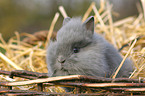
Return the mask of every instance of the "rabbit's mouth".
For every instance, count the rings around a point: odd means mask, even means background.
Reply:
[[[63,67],[62,66],[61,70],[65,71],[69,71]]]
[[[63,64],[61,64],[61,70],[66,71],[68,70],[68,67]]]

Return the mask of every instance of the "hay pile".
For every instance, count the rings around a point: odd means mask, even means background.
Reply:
[[[115,22],[113,22],[111,12],[111,5],[107,4],[106,8],[104,5],[104,2],[101,2],[101,6],[99,10],[96,8],[95,3],[92,3],[84,15],[82,21],[84,21],[90,14],[93,10],[93,14],[95,17],[95,31],[103,36],[118,49],[125,45],[125,44],[129,44],[129,46],[125,47],[121,50],[122,55],[124,56],[125,61],[126,57],[130,57],[134,63],[135,69],[134,67],[134,72],[131,74],[129,78],[145,78],[145,31],[145,19],[143,13],[141,13],[136,17],[128,17],[122,20]],[[38,33],[33,35],[26,33],[19,34],[17,31],[15,34],[16,36],[12,37],[7,41],[9,42],[5,42],[0,33],[0,45],[1,49],[0,50],[4,53],[0,53],[0,69],[3,70],[9,71],[16,70],[26,70],[30,71],[43,73],[47,73],[47,66],[45,61],[46,51],[46,47],[48,43],[49,45],[49,40],[52,36],[53,35],[53,31],[55,24],[59,18],[59,13],[56,13],[53,20],[51,25],[49,31],[44,31],[38,32]],[[2,75],[0,75],[0,80],[3,81],[19,81],[20,79],[21,78],[16,78],[12,79],[6,76]],[[59,9],[64,18],[68,16],[62,6]],[[26,38],[28,40],[21,40],[22,37]],[[22,88],[22,87],[19,89],[24,89],[24,87]],[[29,86],[28,89],[32,89]],[[38,34],[39,34],[40,37],[38,37]],[[54,36],[53,36],[54,39],[56,37]],[[60,93],[60,90],[56,90],[59,91]]]

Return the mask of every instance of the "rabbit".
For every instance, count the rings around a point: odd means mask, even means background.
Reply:
[[[68,17],[64,19],[62,27],[60,29],[57,34],[56,41],[51,41],[47,49],[47,54],[46,59],[48,71],[48,76],[51,77],[59,76],[74,75],[82,75],[93,76],[106,77],[108,78],[112,76],[112,75],[118,67],[122,60],[122,58],[117,49],[116,49],[106,40],[100,35],[95,32],[94,31],[94,17],[90,16],[86,21],[82,23],[81,18],[79,17],[72,18]],[[133,70],[132,63],[130,60],[126,60],[123,65],[117,76],[118,77],[128,77],[132,71]]]

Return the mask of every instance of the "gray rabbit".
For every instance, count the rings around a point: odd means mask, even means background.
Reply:
[[[47,58],[46,56],[48,71],[48,76],[55,76],[74,75],[84,75],[93,76],[110,77],[115,71],[118,67],[120,63],[122,60],[122,58],[117,50],[111,44],[98,34],[94,31],[94,17],[92,16],[82,23],[81,18],[70,18],[68,17],[64,19],[63,24],[63,25],[60,29],[57,34],[56,41],[51,41],[48,47],[47,52]],[[118,77],[128,77],[130,73],[133,69],[132,68],[132,62],[128,60],[126,60],[123,65],[117,76]]]

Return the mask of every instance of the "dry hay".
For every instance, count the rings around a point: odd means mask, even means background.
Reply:
[[[125,44],[129,44],[130,45],[126,47],[121,50],[122,55],[124,56],[124,61],[127,57],[131,58],[134,63],[135,69],[134,67],[134,72],[131,74],[129,78],[145,78],[145,48],[145,20],[144,15],[142,12],[136,17],[128,17],[124,19],[119,21],[113,22],[111,12],[111,7],[113,7],[109,4],[105,4],[108,6],[104,7],[105,2],[101,2],[101,6],[99,10],[96,7],[94,2],[93,2],[88,9],[84,15],[82,21],[83,21],[89,16],[92,10],[95,18],[95,31],[103,36],[118,49],[125,45]],[[1,70],[11,71],[14,70],[26,70],[30,71],[43,73],[47,73],[47,66],[45,61],[46,51],[46,47],[49,42],[50,37],[51,38],[55,24],[59,18],[59,13],[56,13],[50,27],[49,31],[41,31],[41,35],[38,39],[38,34],[40,35],[40,32],[36,32],[39,33],[34,35],[26,33],[19,34],[18,32],[14,32],[16,36],[12,37],[6,43],[5,41],[2,37],[2,35],[0,35],[0,42],[1,40],[0,46],[5,52],[4,54],[0,53],[0,66]],[[0,76],[0,80],[3,81],[17,81],[22,80],[24,79],[16,78],[12,79],[7,76],[1,75]],[[17,89],[26,90],[30,90],[34,88],[36,86],[22,86],[24,87],[20,87]],[[68,16],[62,6],[59,9],[64,18]],[[58,88],[54,88],[53,91],[50,87],[49,92],[55,91],[56,92],[62,92],[64,91]],[[21,40],[21,37],[27,38],[27,40]],[[50,33],[46,36],[45,32],[46,32]],[[139,39],[136,38],[141,38]]]

